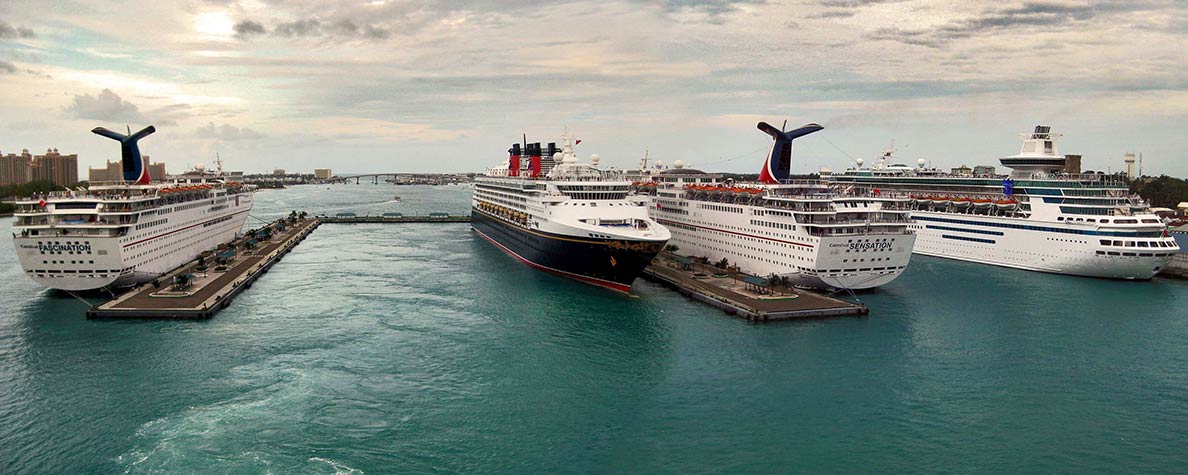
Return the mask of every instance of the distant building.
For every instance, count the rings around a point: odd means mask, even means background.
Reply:
[[[1135,177],[1134,162],[1135,164],[1135,154],[1129,152],[1125,154],[1124,159],[1126,174],[1127,178],[1133,180]]]
[[[107,161],[105,167],[97,169],[90,167],[88,169],[88,180],[91,182],[108,182],[123,181],[122,161]],[[164,163],[152,163],[148,155],[144,155],[143,158],[148,167],[150,178],[154,181],[161,181],[165,179],[167,175]]]
[[[32,156],[27,150],[23,150],[20,155],[11,153],[4,155],[0,154],[0,186],[6,186],[26,183],[32,180]]]
[[[69,186],[78,183],[78,159],[77,154],[61,155],[57,149],[47,149],[46,155],[33,156],[32,171],[32,181],[48,181],[59,186]]]
[[[329,179],[333,177],[331,169],[325,168],[314,168],[314,175],[316,179]]]
[[[282,176],[286,175],[286,171],[285,170],[280,168],[277,168],[273,170],[272,174],[276,176]]]
[[[972,174],[973,170],[969,167],[965,165],[961,165],[960,167],[952,168],[951,173],[952,175],[963,176],[968,176]]]
[[[993,166],[980,165],[973,167],[973,174],[982,176],[987,175],[995,175],[995,167]]]
[[[1065,163],[1064,172],[1071,175],[1081,175],[1081,166],[1082,156],[1080,155],[1069,154],[1065,156]]]

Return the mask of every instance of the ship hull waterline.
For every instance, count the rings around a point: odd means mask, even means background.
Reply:
[[[541,231],[525,229],[477,210],[472,210],[472,229],[480,236],[514,258],[533,268],[589,284],[628,294],[635,279],[660,251],[665,244],[661,241],[634,241],[610,239],[599,239],[558,235]]]

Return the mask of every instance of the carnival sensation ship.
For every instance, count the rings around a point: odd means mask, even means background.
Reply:
[[[761,121],[757,127],[773,138],[773,146],[761,171],[758,183],[738,183],[723,179],[722,175],[685,168],[679,160],[673,168],[643,176],[644,180],[633,184],[638,193],[650,198],[650,214],[660,223],[669,228],[680,254],[705,257],[713,261],[725,259],[753,275],[784,277],[797,286],[827,289],[867,289],[887,284],[900,275],[909,263],[915,237],[910,228],[908,200],[875,190],[852,190],[842,193],[816,180],[790,180],[792,140],[823,129],[820,125],[811,124],[786,132]]]
[[[909,194],[913,230],[918,234],[915,253],[1035,271],[1106,278],[1149,279],[1164,269],[1179,248],[1164,224],[1139,197],[1130,193],[1124,176],[1079,173],[1079,160],[1074,170],[1066,169],[1066,157],[1060,154],[1055,141],[1062,135],[1053,133],[1049,126],[1037,126],[1032,133],[1019,134],[1024,141],[1020,153],[999,159],[1002,165],[1011,169],[1010,175],[946,173],[927,167],[921,158],[916,167],[893,163],[890,151],[871,167],[856,166],[841,173],[822,173],[823,179],[838,186],[892,191]]]
[[[90,183],[87,188],[48,193],[18,200],[14,226],[14,242],[19,260],[27,276],[38,283],[51,288],[72,291],[130,286],[149,281],[197,257],[200,253],[232,240],[242,228],[253,203],[253,190],[248,186],[223,180],[220,161],[215,171],[196,170],[170,182],[152,182],[138,148],[138,141],[156,131],[152,125],[134,134],[125,135],[99,127],[91,132],[120,142],[124,182]]]
[[[539,143],[514,144],[509,151],[509,158],[502,166],[487,169],[485,174],[476,177],[472,205],[472,226],[475,232],[512,256],[531,267],[628,294],[634,280],[671,237],[669,231],[649,218],[644,204],[627,200],[630,182],[611,177],[597,167],[599,159],[597,154],[590,156],[590,163],[580,163],[569,140],[566,136],[560,151],[553,142],[543,149]]]

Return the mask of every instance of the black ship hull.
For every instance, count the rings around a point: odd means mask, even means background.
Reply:
[[[632,241],[561,235],[526,228],[503,220],[476,209],[472,209],[472,227],[478,234],[521,262],[538,269],[591,284],[625,293],[629,292],[633,281],[663,247],[663,241]]]

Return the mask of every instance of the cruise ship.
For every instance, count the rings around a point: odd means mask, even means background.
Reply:
[[[630,182],[612,177],[597,167],[599,156],[591,155],[589,163],[580,163],[569,140],[566,136],[560,151],[553,142],[542,148],[540,143],[513,144],[505,163],[476,177],[472,205],[472,227],[476,233],[515,258],[531,267],[623,293],[629,293],[633,281],[671,237],[669,230],[650,219],[643,204],[627,200]]]
[[[1046,126],[1037,126],[1032,133],[1021,134],[1023,144],[1020,153],[999,159],[1002,165],[1011,169],[1010,175],[947,173],[926,167],[922,158],[915,167],[894,163],[892,152],[885,152],[874,166],[849,168],[842,173],[823,173],[823,179],[840,187],[908,193],[911,204],[911,218],[918,238],[915,253],[1049,273],[1124,279],[1149,279],[1164,269],[1179,247],[1168,234],[1165,225],[1138,196],[1131,195],[1123,175],[1079,174],[1079,162],[1071,169],[1066,168],[1066,157],[1059,153],[1056,142],[1061,136]]]
[[[39,284],[55,289],[78,291],[130,286],[149,281],[197,257],[200,253],[232,240],[242,229],[253,203],[253,191],[249,186],[223,180],[220,162],[214,172],[199,170],[167,183],[152,182],[139,151],[138,141],[156,130],[150,126],[134,134],[122,134],[99,127],[91,132],[120,142],[124,181],[112,183],[91,183],[87,188],[48,193],[18,200],[13,228],[16,253],[26,275]]]
[[[671,169],[646,175],[646,180],[634,184],[638,192],[650,198],[650,214],[660,223],[669,228],[680,254],[707,258],[715,262],[724,259],[752,275],[785,277],[792,285],[830,290],[843,289],[867,289],[887,284],[899,276],[909,264],[915,238],[910,226],[908,200],[890,193],[859,190],[840,191],[816,180],[790,180],[792,140],[823,129],[819,124],[809,124],[791,131],[784,131],[762,122],[757,127],[773,138],[773,146],[761,170],[759,183],[742,184],[724,180],[722,175],[687,168],[678,160]]]

